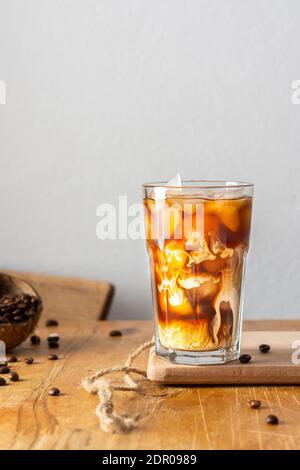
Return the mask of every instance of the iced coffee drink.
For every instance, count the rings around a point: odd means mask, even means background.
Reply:
[[[199,364],[220,363],[237,358],[239,354],[242,310],[242,293],[245,262],[248,249],[251,220],[253,186],[247,183],[213,182],[182,182],[181,187],[158,183],[144,185],[144,196],[146,235],[147,248],[149,253],[153,296],[156,320],[156,354],[167,357],[173,362]]]

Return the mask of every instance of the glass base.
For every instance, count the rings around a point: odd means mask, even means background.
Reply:
[[[157,337],[156,339],[156,351],[157,355],[166,359],[173,363],[177,364],[194,365],[202,365],[221,364],[238,359],[240,354],[240,346],[238,341],[235,345],[228,348],[221,348],[216,350],[204,351],[189,351],[168,349],[161,345]]]

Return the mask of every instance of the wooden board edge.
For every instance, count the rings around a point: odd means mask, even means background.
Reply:
[[[287,375],[286,366],[278,365],[270,366],[266,368],[265,365],[259,365],[255,364],[255,369],[252,364],[238,367],[232,367],[234,363],[230,362],[225,365],[226,369],[223,369],[224,365],[198,366],[186,366],[178,365],[178,368],[194,367],[199,371],[199,375],[174,375],[174,368],[176,365],[168,362],[168,360],[156,356],[155,348],[153,347],[149,352],[147,368],[147,378],[156,384],[175,385],[231,385],[235,386],[240,385],[300,385],[300,366],[290,364]],[[217,375],[213,376],[204,375],[207,367],[215,371]],[[155,367],[157,362],[161,362],[164,367]],[[228,368],[232,369],[232,376],[228,376]]]
[[[106,299],[105,300],[101,310],[99,313],[98,318],[100,320],[106,320],[108,316],[113,300],[115,293],[115,287],[113,284],[109,283],[106,284],[108,284],[107,291]]]

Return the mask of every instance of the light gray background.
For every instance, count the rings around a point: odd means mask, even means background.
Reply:
[[[117,286],[117,294],[112,311],[112,318],[147,318],[152,313],[146,252],[142,241],[99,241],[96,237],[96,207],[102,202],[116,202],[119,195],[128,195],[131,202],[140,201],[140,185],[145,181],[169,178],[179,171],[184,178],[251,180],[256,186],[251,252],[248,265],[245,314],[249,318],[299,318],[300,224],[299,172],[300,168],[300,107],[291,103],[291,83],[300,77],[300,2],[296,0],[146,0],[0,0],[0,79],[5,80],[7,89],[7,105],[0,105],[0,152],[1,166],[0,203],[1,215],[0,254],[2,267],[111,280]]]

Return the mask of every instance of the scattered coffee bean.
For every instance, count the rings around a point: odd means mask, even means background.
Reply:
[[[6,384],[6,380],[2,377],[0,377],[0,386],[4,386]]]
[[[271,414],[266,417],[266,423],[268,424],[275,425],[279,424],[279,420],[277,416]]]
[[[109,336],[113,337],[122,336],[122,332],[118,330],[112,330],[109,332]]]
[[[58,388],[54,387],[52,389],[51,387],[48,391],[48,395],[55,396],[61,395],[60,394],[60,390]]]
[[[55,341],[49,341],[48,343],[48,347],[52,349],[59,348],[59,343]]]
[[[250,408],[255,409],[259,409],[261,406],[261,401],[257,400],[250,400],[249,403]]]
[[[19,380],[19,374],[17,372],[13,371],[12,372],[11,370],[10,375],[9,377],[10,381],[14,382],[18,382]]]
[[[30,339],[30,340],[33,346],[34,345],[39,345],[41,341],[40,337],[37,335],[32,335]]]
[[[18,362],[18,358],[16,356],[12,355],[13,356],[8,356],[7,358],[7,362],[9,363],[13,363]]]
[[[26,364],[32,364],[34,361],[35,360],[31,357],[27,357],[24,359]]]
[[[265,353],[269,352],[271,348],[270,349],[270,345],[266,344],[261,344],[259,347],[260,352]]]
[[[250,355],[246,354],[242,354],[239,358],[240,362],[246,364],[244,363],[249,363],[251,361],[252,357]]]
[[[58,326],[58,321],[54,319],[48,319],[47,321],[46,319],[45,326],[47,327],[51,327]]]
[[[10,371],[9,367],[5,366],[1,366],[3,367],[0,367],[0,374],[8,374]]]
[[[48,360],[58,360],[58,356],[55,354],[50,354],[52,355],[48,355]]]
[[[47,339],[48,342],[59,342],[60,338],[58,334],[50,334]]]

